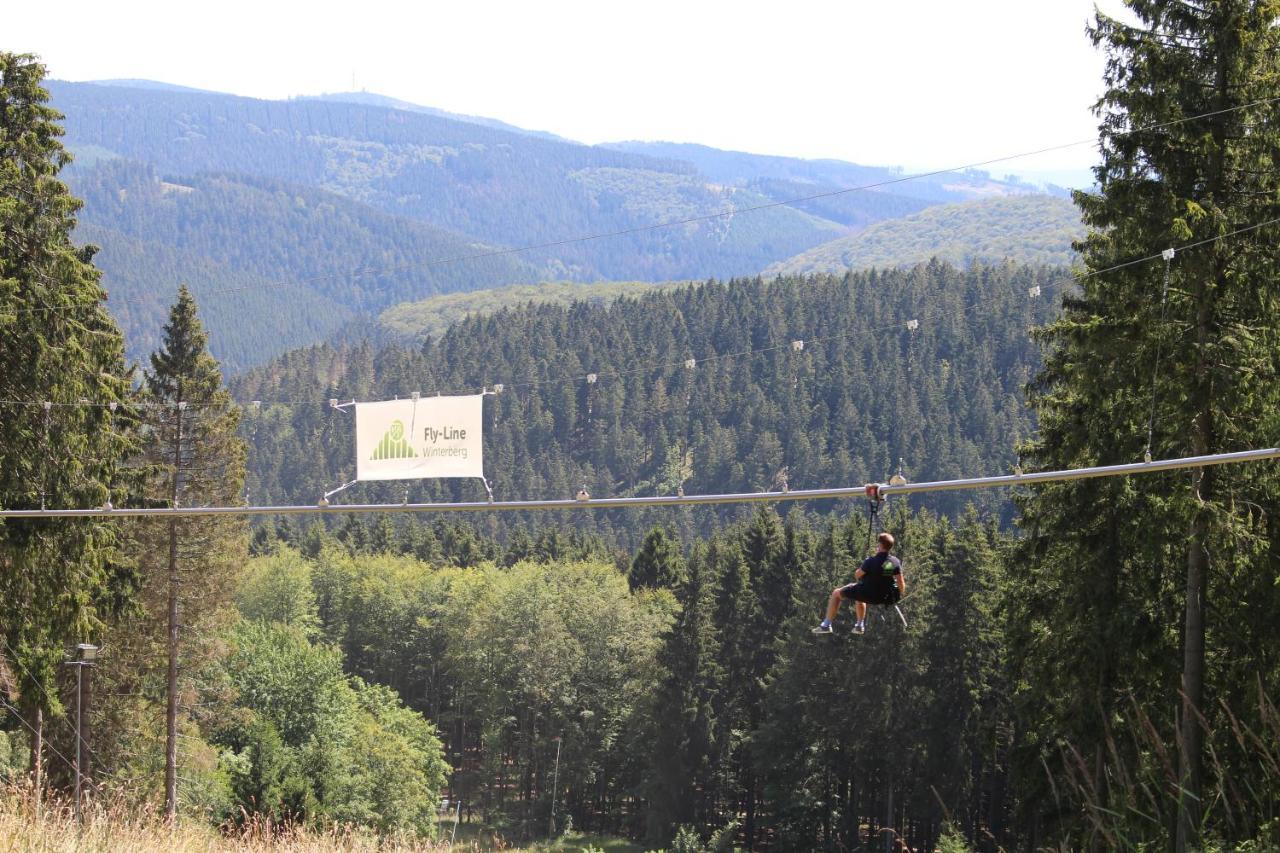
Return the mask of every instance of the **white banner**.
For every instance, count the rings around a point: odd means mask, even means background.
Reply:
[[[438,397],[356,404],[356,479],[360,481],[433,478],[483,478],[482,445],[482,395]]]

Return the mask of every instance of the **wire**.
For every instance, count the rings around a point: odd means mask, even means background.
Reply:
[[[387,267],[365,267],[346,273],[307,277],[288,282],[267,282],[263,285],[202,291],[202,296],[231,294],[260,290],[264,287],[293,287],[327,281],[349,280],[373,275],[434,267],[584,243],[598,240],[649,232],[846,195],[850,193],[873,190],[931,177],[980,168],[1089,144],[1099,144],[1099,139],[1090,138],[997,157],[962,165],[913,174],[866,184],[749,206],[638,226],[519,246]],[[1277,96],[1169,121],[1150,124],[1126,131],[1108,131],[1108,137],[1125,136],[1157,130],[1254,107],[1280,102]],[[12,313],[28,313],[70,310],[93,307],[99,303],[77,306],[54,306],[19,309]],[[141,304],[152,300],[121,300],[117,304]]]
[[[23,664],[17,653],[1,633],[0,640],[8,651],[11,658],[27,675],[30,680],[39,690],[44,697],[46,705],[50,705],[52,700],[48,692],[41,681]],[[60,720],[70,728],[76,739],[80,741],[82,748],[92,755],[92,751],[80,732],[76,731],[74,725],[64,716],[55,718]]]
[[[47,739],[42,737],[40,732],[25,719],[17,709],[2,698],[0,698],[0,704],[6,708],[35,736],[41,740],[43,746],[63,761],[74,774],[76,770],[74,763],[68,759],[51,744]]]

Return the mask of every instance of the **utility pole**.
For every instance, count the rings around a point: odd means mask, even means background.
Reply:
[[[87,643],[82,643],[77,646],[77,655],[75,660],[67,661],[66,665],[75,666],[77,671],[74,775],[74,811],[77,824],[82,824],[82,769],[83,719],[82,715],[84,668],[93,666],[99,649],[97,646]]]
[[[558,772],[562,742],[562,738],[558,735],[555,740],[557,746],[553,777],[553,784],[549,826],[549,836],[555,836],[555,817],[556,803],[558,796]]]

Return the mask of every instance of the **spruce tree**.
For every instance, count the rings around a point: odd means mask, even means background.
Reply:
[[[1129,0],[1136,26],[1099,15],[1090,36],[1107,50],[1106,91],[1098,105],[1102,154],[1097,191],[1076,194],[1090,233],[1078,247],[1087,272],[1076,295],[1064,300],[1064,316],[1042,332],[1050,353],[1032,391],[1042,426],[1030,458],[1043,468],[1139,461],[1147,450],[1156,457],[1212,454],[1274,444],[1280,291],[1275,225],[1256,227],[1280,216],[1280,133],[1272,120],[1280,92],[1280,4],[1271,0]],[[1067,740],[1098,769],[1108,740],[1102,721],[1116,717],[1128,691],[1145,703],[1179,704],[1176,817],[1178,850],[1198,846],[1202,823],[1204,731],[1220,712],[1206,690],[1208,644],[1228,634],[1208,631],[1211,611],[1225,615],[1242,604],[1228,585],[1243,554],[1254,554],[1252,572],[1275,577],[1276,554],[1257,508],[1274,505],[1276,477],[1268,465],[1149,476],[1131,482],[1067,483],[1038,489],[1022,504],[1030,579],[1017,621],[1026,633],[1010,645],[1033,676],[1021,702],[1028,709],[1050,709],[1037,728]],[[1127,263],[1156,255],[1168,247],[1179,251],[1170,263]],[[1240,637],[1234,650],[1245,654],[1264,637]],[[1223,679],[1212,693],[1230,693],[1233,683]],[[1169,601],[1181,601],[1181,618],[1170,613]]]
[[[207,351],[207,339],[190,292],[182,286],[165,329],[162,349],[153,355],[145,379],[145,424],[146,456],[157,472],[151,484],[152,499],[176,507],[241,504],[245,455],[244,443],[236,434],[240,414],[223,385],[218,364]],[[182,631],[197,633],[202,623],[215,622],[225,610],[233,574],[247,555],[247,534],[242,520],[213,516],[171,518],[152,528],[143,537],[151,545],[144,559],[153,591],[163,590],[167,641],[165,795],[165,816],[172,821],[177,809],[177,737],[181,710],[179,674],[180,662],[194,650],[182,643]]]
[[[0,52],[0,399],[7,401],[0,410],[0,506],[8,509],[93,508],[120,501],[127,487],[119,465],[136,446],[130,410],[130,381],[119,330],[103,305],[106,296],[92,263],[93,247],[77,248],[70,239],[80,205],[57,176],[71,158],[59,142],[61,114],[47,105],[48,93],[40,86],[46,70],[32,56]],[[98,520],[53,519],[0,522],[0,634],[15,674],[22,681],[25,710],[38,719],[57,691],[37,689],[32,682],[50,684],[67,645],[96,638],[103,618],[128,603],[134,576],[121,555],[116,525]],[[32,759],[39,773],[39,749]]]
[[[684,561],[680,551],[680,542],[661,527],[654,527],[646,536],[639,551],[632,562],[628,576],[629,585],[632,590],[660,588],[674,588],[682,581],[684,573]]]

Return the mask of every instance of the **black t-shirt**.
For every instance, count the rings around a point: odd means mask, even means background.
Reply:
[[[880,552],[864,560],[860,568],[865,574],[862,580],[867,582],[876,589],[886,591],[897,584],[893,576],[901,574],[901,562],[897,557],[884,552]]]

